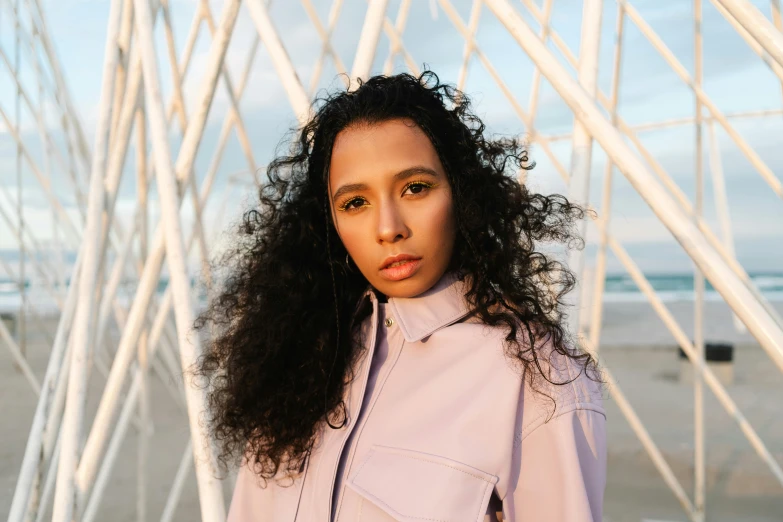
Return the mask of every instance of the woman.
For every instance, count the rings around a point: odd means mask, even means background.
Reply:
[[[584,210],[561,197],[532,194],[514,180],[515,167],[529,168],[525,151],[515,139],[486,139],[482,122],[471,112],[468,98],[427,71],[418,78],[407,74],[372,77],[352,92],[338,92],[323,100],[288,152],[271,162],[258,209],[245,213],[238,244],[223,262],[230,270],[225,290],[197,320],[198,329],[211,321],[217,332],[200,362],[199,373],[210,380],[211,431],[220,443],[222,463],[242,457],[229,514],[229,522],[264,521],[600,521],[606,468],[605,417],[596,362],[590,355],[572,347],[563,324],[560,298],[574,286],[574,277],[565,267],[536,251],[536,242],[579,240],[571,232],[574,221],[584,217]]]

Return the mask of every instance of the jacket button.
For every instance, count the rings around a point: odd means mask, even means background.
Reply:
[[[394,322],[394,320],[392,317],[388,317],[387,319],[386,317],[385,324],[388,328],[389,327],[393,326]]]

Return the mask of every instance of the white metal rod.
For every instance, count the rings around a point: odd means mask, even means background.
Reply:
[[[772,22],[747,0],[718,0],[723,6],[756,40],[779,65],[783,67],[783,34],[774,26]]]
[[[334,50],[331,44],[331,35],[343,4],[343,0],[334,0],[331,7],[328,17],[327,28],[324,28],[312,3],[311,0],[301,0],[302,4],[320,36],[322,42],[319,57],[315,64],[308,91],[310,99],[314,95],[322,73],[323,63],[327,53],[332,59],[337,73],[341,75],[346,73],[347,69],[337,53]]]
[[[115,82],[116,86],[112,105],[115,109],[113,110],[110,128],[110,151],[114,146],[114,138],[120,113],[119,109],[122,105],[122,101],[125,95],[127,83],[127,77],[131,64],[130,57],[131,41],[133,25],[133,4],[131,0],[123,0],[123,12],[122,12],[117,44],[120,51],[120,59],[118,64],[117,75]]]
[[[34,254],[31,264],[41,278],[40,282],[42,282],[44,287],[55,302],[58,307],[63,308],[62,298],[56,289],[54,284],[51,280],[51,275],[44,268],[43,261],[39,262],[36,258],[44,257],[40,254],[42,250],[35,240],[29,227],[26,228],[31,243],[35,246],[26,248]],[[6,213],[0,203],[0,215],[20,245],[25,243],[24,237],[21,235],[23,231],[17,230],[16,225]]]
[[[184,129],[186,126],[187,117],[182,88],[182,78],[179,72],[179,68],[176,53],[176,47],[171,22],[171,17],[168,6],[168,0],[161,0],[161,12],[163,13],[164,25],[164,30],[166,38],[168,57],[170,65],[171,79],[172,85],[174,90],[172,100],[173,98],[180,125]]]
[[[190,26],[183,51],[178,63],[182,68],[180,71],[180,77],[185,79],[187,75],[191,57],[198,37],[200,27],[203,20],[204,6],[209,4],[204,0],[200,0]],[[173,109],[173,99],[167,110],[167,115],[170,119]]]
[[[237,138],[244,153],[250,169],[254,171],[258,169],[252,150],[253,148],[249,138],[240,112],[237,92],[242,93],[244,89],[235,89],[227,67],[224,65],[221,72],[225,85],[230,104],[229,113],[229,118],[233,115]],[[260,42],[260,37],[255,33],[249,54],[251,58],[246,61],[246,65],[240,82],[246,83],[249,76],[250,70]],[[209,3],[205,3],[204,14],[204,18],[209,28],[211,36],[214,38],[216,30],[212,14],[208,4]],[[198,191],[193,191],[195,205],[195,195]]]
[[[590,321],[589,342],[596,354],[600,347],[600,340],[603,310],[603,299],[605,284],[608,232],[611,215],[612,201],[612,188],[614,165],[611,158],[607,158],[605,165],[600,215],[604,217],[596,222],[599,234],[599,244],[597,249],[592,290],[591,316]],[[615,40],[613,58],[613,68],[610,95],[609,110],[613,125],[617,126],[621,64],[622,66],[625,13],[622,6],[618,5],[615,32]]]
[[[35,516],[35,522],[42,522],[48,504],[54,489],[56,474],[56,464],[59,459],[61,444],[61,439],[58,431],[58,435],[50,464],[46,473],[44,485],[39,502],[34,505],[31,505],[28,511],[29,516]]]
[[[143,110],[136,110],[136,117],[137,197],[139,210],[136,223],[139,229],[140,251],[141,260],[145,261],[148,255],[148,237],[149,233],[147,224],[148,210],[148,181],[146,119]],[[146,518],[146,483],[149,436],[145,428],[139,436],[138,452],[137,487],[138,491],[137,506],[137,522],[143,522]],[[149,329],[145,328],[142,332],[139,342],[139,370],[142,383],[140,392],[139,413],[146,428],[149,422],[150,414],[149,390],[147,389],[146,368],[149,357],[148,341],[149,337]],[[179,72],[176,55],[171,66]],[[166,3],[163,3],[164,13],[168,11]],[[185,111],[183,102],[182,111],[183,115]],[[179,81],[180,77],[178,73],[176,77]]]
[[[260,0],[248,0],[246,4],[255,27],[271,58],[275,69],[292,105],[295,115],[301,124],[305,123],[309,116],[310,102],[304,89],[297,75],[294,67],[285,49],[269,16],[265,4]],[[373,0],[385,2],[386,0]]]
[[[365,80],[369,77],[383,25],[388,0],[369,0],[369,3],[362,28],[351,72],[351,79],[354,80],[358,78]],[[250,1],[252,6],[253,0]]]
[[[119,118],[116,123],[117,127],[114,131],[105,184],[106,214],[107,218],[103,224],[101,238],[102,256],[109,238],[116,250],[121,250],[123,232],[120,223],[113,219],[117,196],[129,145],[131,130],[141,95],[141,64],[137,49],[133,47],[129,56],[130,72],[127,78],[128,87],[124,96]],[[108,316],[102,314],[99,319],[99,328],[104,327]],[[115,306],[114,293],[109,291],[110,299],[105,301]],[[155,10],[160,8],[159,2],[155,2]],[[127,240],[133,240],[132,232]],[[110,236],[110,232],[116,233]]]
[[[759,43],[743,26],[737,19],[732,16],[720,2],[720,0],[711,0],[712,3],[720,13],[734,28],[738,34],[772,71],[783,83],[783,67],[772,58]]]
[[[27,299],[27,294],[25,286],[25,249],[22,243],[19,253],[19,278],[20,286],[18,290],[20,295],[20,307],[18,315],[18,322],[20,338],[19,354],[23,359],[26,355],[26,327],[25,323],[26,313],[25,306]],[[18,79],[20,72],[20,37],[19,0],[16,0],[14,7],[17,15],[14,26],[15,37],[14,60],[13,76],[17,81],[17,88],[15,94],[14,107],[15,127],[18,132],[21,127],[21,101],[22,89]],[[23,207],[22,158],[21,141],[18,141],[15,152],[16,182],[17,192],[16,205],[18,224],[21,236],[25,226]],[[34,50],[34,44],[30,40],[30,47]]]
[[[3,208],[3,206],[0,201],[0,214],[18,243],[25,241],[24,236],[24,231],[31,246],[25,245],[26,249],[29,253],[34,254],[32,257],[33,264],[36,268],[41,276],[43,281],[51,291],[52,295],[59,295],[51,280],[55,275],[46,270],[54,270],[50,265],[46,265],[47,261],[44,258],[44,249],[38,241],[29,226],[21,230],[14,221]],[[12,206],[16,204],[14,199],[8,192],[5,187],[0,186],[0,192],[10,201]],[[73,247],[79,244],[74,242]],[[63,298],[57,298],[60,302]],[[42,258],[40,261],[35,258]]]
[[[473,0],[471,6],[471,10],[469,15],[468,28],[471,38],[465,40],[463,47],[462,62],[458,76],[457,85],[458,90],[463,91],[467,78],[469,63],[473,53],[473,47],[472,43],[477,31],[481,10],[482,0]]]
[[[151,425],[150,416],[151,405],[150,400],[147,344],[149,329],[144,329],[140,338],[138,350],[138,371],[141,383],[138,404],[138,412],[142,427],[138,435],[137,444],[137,487],[136,518],[137,522],[144,522],[147,517],[147,483],[150,433],[149,429]]]
[[[774,25],[778,31],[783,32],[783,15],[781,7],[781,0],[770,0],[770,5],[772,13],[772,21]],[[781,77],[781,88],[783,91],[783,77]]]
[[[110,239],[109,234],[113,231],[123,236],[120,225],[114,218],[116,201],[125,163],[134,115],[139,103],[139,93],[141,86],[141,67],[136,49],[132,47],[129,59],[129,71],[127,75],[127,85],[121,106],[116,107],[115,111],[119,113],[112,135],[112,145],[109,151],[105,185],[106,212],[107,220],[103,224],[101,232],[101,244],[105,247]],[[117,250],[121,250],[121,245],[117,245]],[[122,243],[122,237],[116,243]],[[116,244],[112,236],[112,244]]]
[[[79,303],[73,325],[73,345],[66,402],[62,430],[62,445],[58,467],[52,522],[71,522],[74,513],[75,487],[74,476],[78,463],[87,388],[87,366],[92,347],[90,343],[93,329],[93,299],[96,285],[97,266],[100,255],[98,251],[101,231],[104,189],[104,177],[114,84],[119,53],[116,46],[121,10],[121,0],[112,0],[105,46],[100,105],[91,169],[86,231],[83,237],[85,252],[79,285]]]
[[[395,56],[402,51],[401,38],[399,37],[404,31],[406,25],[411,3],[411,0],[402,0],[398,10],[397,18],[393,26],[393,32],[396,38],[392,38],[391,45],[382,69],[383,75],[391,75],[393,70]],[[384,27],[388,23],[384,21]]]
[[[137,230],[137,226],[134,226],[137,222],[138,215],[140,210],[138,201],[131,221],[132,225],[126,232],[126,236],[121,249],[117,254],[110,274],[106,282],[101,302],[99,303],[97,324],[95,337],[96,351],[103,343],[109,323],[109,319],[113,304],[116,302],[116,294],[125,272],[125,268],[133,245],[133,238]]]
[[[9,349],[14,360],[31,386],[36,395],[40,395],[40,385],[37,378],[31,368],[20,348],[15,341],[8,330],[3,321],[0,321],[0,336],[5,342]]]
[[[92,522],[95,518],[99,506],[113,466],[120,449],[130,421],[137,404],[141,382],[141,374],[137,371],[120,414],[115,424],[113,433],[90,495],[87,501],[80,522]],[[202,516],[202,521],[211,520]]]
[[[23,514],[25,522],[29,522],[36,514],[36,510],[48,504],[52,491],[42,493],[40,489],[42,476],[47,472],[45,488],[53,488],[57,465],[59,458],[59,447],[61,443],[61,418],[64,407],[70,363],[70,351],[68,348],[62,361],[63,366],[60,370],[60,377],[55,384],[55,388],[53,392],[54,397],[49,397],[50,405],[44,421],[43,432],[38,440],[39,444],[35,472],[33,482],[29,487],[29,491],[26,510]]]
[[[528,112],[531,123],[534,123],[537,115],[541,75],[538,67],[534,67],[528,106]],[[551,28],[551,17],[554,0],[545,0],[543,6],[543,18],[539,20],[540,26],[539,36],[542,42],[547,42]],[[531,139],[535,139],[536,134],[533,128],[526,131],[530,134]]]
[[[223,74],[226,81],[226,86],[230,91],[229,97],[232,101],[232,108],[225,118],[218,142],[205,178],[204,189],[195,205],[202,209],[206,205],[207,197],[211,190],[211,185],[217,171],[232,126],[236,125],[237,134],[245,152],[249,167],[253,173],[258,171],[238,108],[238,100],[244,92],[255,57],[259,47],[260,39],[256,33],[246,61],[239,83],[235,90],[228,76],[227,69],[223,67]],[[215,29],[209,6],[205,4],[203,10],[203,16],[214,37]],[[166,305],[165,297],[161,313],[167,313],[170,299]],[[169,350],[163,349],[164,360],[168,360]],[[192,236],[188,243],[188,252],[193,240]],[[195,195],[197,190],[193,186]]]
[[[642,132],[686,125],[691,125],[695,122],[693,117],[685,117],[670,120],[630,125],[626,127],[634,132]],[[771,109],[769,110],[746,111],[735,113],[726,113],[725,118],[729,120],[735,119],[758,118],[762,117],[779,116],[783,114],[783,110],[777,109]],[[571,133],[565,133],[567,134],[545,135],[540,134],[536,136],[536,140],[541,140],[551,142],[565,141],[571,139]],[[701,120],[705,123],[715,122],[715,118],[705,114]],[[604,96],[599,90],[599,95],[601,103],[607,105]]]
[[[694,502],[695,514],[700,522],[705,519],[705,492],[706,488],[705,473],[705,442],[703,381],[700,374],[693,379],[694,405]],[[695,139],[694,149],[695,161],[696,194],[693,217],[697,227],[699,219],[703,217],[703,149],[702,104],[698,97],[694,97]],[[703,362],[705,358],[704,327],[703,323],[705,282],[704,275],[694,263],[693,270],[695,297],[694,302],[694,348],[699,361]],[[702,89],[703,50],[702,39],[702,0],[694,0],[694,60],[695,64],[694,81],[697,88]]]
[[[713,181],[713,192],[723,243],[728,256],[732,258],[736,258],[733,235],[731,224],[730,210],[723,171],[721,156],[714,126],[711,122],[707,127],[708,132],[709,158],[710,171]],[[746,332],[746,327],[734,313],[733,318],[735,329],[739,332]]]
[[[156,171],[156,178],[162,211],[162,221],[171,285],[173,289],[175,310],[183,372],[187,373],[199,354],[200,344],[197,337],[193,338],[189,336],[194,317],[191,306],[187,258],[179,213],[179,199],[175,173],[169,148],[165,110],[160,89],[152,26],[152,16],[147,0],[135,0],[136,22],[141,52],[145,90],[146,115],[148,119]],[[204,391],[186,383],[186,394],[191,437],[194,442],[193,447],[194,462],[198,486],[202,520],[206,522],[220,522],[226,520],[225,506],[220,482],[214,478],[215,460],[207,428],[199,420],[205,405]],[[230,32],[236,20],[239,5],[238,1],[229,11],[230,23],[221,25]],[[217,38],[212,45],[219,43]]]
[[[507,0],[486,0],[488,6],[519,44],[538,65],[545,76],[587,128],[664,224],[703,271],[715,288],[738,314],[778,367],[783,371],[783,332],[776,322],[709,243],[676,202],[656,180],[630,148],[614,126],[608,121],[588,95],[541,42]]]
[[[192,449],[192,442],[189,438],[179,465],[161,517],[161,522],[171,522],[176,511],[177,505],[181,496],[182,489],[189,474],[192,461],[191,455]]]
[[[235,20],[239,2],[238,0],[225,0],[221,14],[221,22],[218,30],[215,35],[206,60],[204,76],[199,84],[199,88],[196,105],[197,109],[188,123],[188,128],[182,139],[175,168],[178,179],[185,180],[192,170],[198,148],[201,142],[206,124],[209,107],[214,96],[219,74],[223,67],[223,61],[225,56]]]
[[[70,233],[73,243],[77,243],[82,239],[72,222],[70,217],[65,211],[60,201],[54,195],[51,188],[51,182],[40,171],[35,163],[34,158],[25,145],[17,129],[12,124],[4,110],[0,107],[0,115],[15,142],[20,146],[21,150],[37,180],[44,190],[49,202],[58,213],[58,215],[63,221],[64,228]]]
[[[400,52],[403,56],[407,66],[414,75],[420,75],[420,71],[418,66],[403,44],[399,31],[391,22],[388,17],[384,16],[383,25],[384,32],[390,40],[391,46],[396,52]],[[407,2],[402,2],[404,3],[400,6],[401,14],[407,14],[401,10],[408,5]],[[406,19],[406,17],[402,17],[403,23]],[[366,78],[361,79],[366,80]]]
[[[53,397],[48,397],[51,404],[46,416],[42,440],[41,454],[44,456],[39,463],[39,472],[43,471],[42,464],[45,462],[58,462],[48,459],[53,458],[52,453],[52,449],[60,435],[62,425],[61,421],[64,410],[71,359],[71,348],[70,343],[66,349],[62,361],[63,366],[59,377],[53,385],[54,389],[53,393]]]
[[[232,126],[233,118],[227,118],[224,122],[218,141],[218,144],[216,148],[216,152],[208,169],[207,174],[207,180],[212,180],[215,178],[220,161],[229,137],[231,128]],[[217,215],[222,216],[226,214],[223,209]]]
[[[579,83],[593,100],[596,96],[603,0],[584,0],[583,7],[578,73]],[[570,173],[568,188],[569,199],[585,205],[589,203],[589,194],[593,141],[588,131],[578,118],[575,118],[572,142]],[[581,305],[579,292],[574,291],[567,294],[566,298],[572,306],[568,318],[569,329],[574,335],[579,333]],[[584,269],[584,252],[578,249],[570,249],[568,253],[568,266],[577,276],[577,281],[581,283]],[[584,219],[577,223],[577,234],[585,238],[587,223]]]
[[[177,112],[181,131],[184,135],[187,128],[187,118],[184,99],[182,92],[182,79],[178,73],[179,69],[174,42],[173,32],[167,5],[167,0],[163,0],[161,5],[164,16],[164,25],[167,38],[167,45],[169,52],[174,90],[173,98],[178,108]],[[200,249],[202,264],[202,270],[206,278],[207,288],[212,288],[212,281],[209,263],[208,248],[204,232],[202,216],[202,209],[199,202],[198,193],[195,176],[191,175],[188,179],[192,189],[190,193],[192,197],[195,219],[193,228],[196,232]],[[223,74],[233,111],[238,113],[238,105],[236,100],[233,96],[233,90],[230,77],[224,64],[221,70]],[[212,18],[208,3],[205,8],[206,19],[213,35],[215,31],[214,24],[209,24]],[[237,130],[245,130],[242,126]],[[144,385],[141,390],[144,392]]]
[[[148,384],[148,361],[150,357],[148,344],[149,338],[149,328],[145,327],[141,334],[138,345],[138,374],[141,381],[138,408],[143,427],[138,437],[137,454],[137,522],[145,522],[147,515],[147,483],[149,444],[150,411],[151,405]],[[138,212],[133,221],[139,227],[140,255],[142,263],[147,257],[147,243],[148,237],[147,216],[148,184],[146,122],[144,110],[138,109],[136,113],[136,153],[137,163],[136,167]],[[173,35],[169,36],[170,32],[167,3],[163,0],[162,4],[166,25],[168,42],[170,53],[174,55],[171,67],[174,81],[181,82],[173,46]],[[180,106],[181,122],[185,125],[185,107],[181,95],[181,83],[175,90],[175,95],[180,97]]]
[[[84,201],[84,197],[72,166],[68,166],[58,147],[55,146],[50,135],[45,129],[44,123],[39,116],[38,124],[41,128],[43,137],[42,141],[45,145],[47,149],[47,153],[42,157],[46,162],[50,155],[56,159],[58,164],[65,172],[69,174],[69,181],[71,181],[78,201]],[[16,86],[20,91],[23,100],[31,113],[41,113],[35,108],[41,105],[34,102],[23,87],[18,76],[13,73],[13,66],[4,51],[0,47],[0,59],[11,74]],[[49,178],[48,174],[44,174],[45,179]],[[44,172],[48,172],[45,167]]]
[[[19,344],[17,348],[18,354],[23,362],[24,366],[20,366],[23,372],[27,369],[29,375],[34,377],[25,360],[26,356],[27,289],[25,283],[25,263],[27,255],[22,243],[19,250],[19,284],[20,306],[18,316],[18,324]],[[17,81],[17,87],[15,99],[15,121],[17,129],[21,129],[21,99],[22,89],[18,79],[20,71],[20,42],[19,37],[20,25],[18,16],[15,26],[15,46],[14,77]],[[23,188],[22,177],[22,161],[21,144],[17,142],[16,153],[17,211],[18,224],[21,236],[25,228]],[[41,392],[35,378],[32,382],[37,395]],[[15,9],[19,12],[19,0],[16,0]],[[4,329],[7,339],[11,340],[10,334]],[[34,53],[34,38],[30,43]],[[9,342],[12,352],[13,348]]]
[[[51,279],[56,276],[50,272],[54,269],[45,261],[44,249],[35,237],[30,226],[20,230],[17,225],[4,209],[1,201],[0,204],[0,214],[7,227],[14,236],[18,244],[27,241],[33,246],[24,245],[26,249],[31,255],[32,264],[40,276],[42,281],[53,297],[58,303],[62,303],[62,299]],[[11,199],[13,205],[15,203],[4,187],[0,186],[0,193],[6,194],[6,198]],[[24,239],[23,232],[27,232],[27,240]]]
[[[57,94],[62,97],[65,106],[75,133],[76,140],[81,156],[86,162],[88,158],[92,157],[89,150],[85,136],[81,127],[78,123],[78,116],[79,112],[74,109],[69,90],[60,69],[60,65],[49,37],[49,32],[43,10],[40,4],[40,0],[32,0],[33,4],[35,8],[34,12],[36,16],[43,46],[46,55],[50,66],[52,70],[57,89]]]
[[[30,312],[29,316],[35,320],[38,327],[38,331],[42,333],[46,339],[47,345],[52,345],[54,340],[47,325],[43,322],[41,318],[43,314],[38,312],[36,307],[28,302],[27,307],[26,307]],[[0,263],[12,282],[19,284],[18,278],[11,268],[6,260],[0,259]],[[58,298],[61,297],[56,293],[56,289],[51,288],[52,296]]]

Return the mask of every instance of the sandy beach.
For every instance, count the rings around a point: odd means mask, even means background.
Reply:
[[[679,380],[680,364],[672,337],[648,304],[642,303],[610,303],[606,305],[599,360],[610,371],[689,496],[693,499],[693,386]],[[783,488],[711,392],[705,390],[707,461],[707,521],[780,521],[783,510]],[[608,389],[606,397],[609,457],[604,521],[687,521],[678,501],[653,465]],[[783,375],[750,335],[734,332],[730,311],[721,302],[706,303],[706,340],[735,343],[735,381],[726,388],[779,464],[783,462]],[[159,519],[186,445],[188,431],[184,408],[174,400],[160,378],[151,378],[153,432],[149,454],[147,493],[147,520]],[[7,349],[0,349],[0,414],[4,420],[0,425],[0,513],[4,517],[9,509],[37,397],[15,366]],[[136,520],[137,459],[137,432],[130,428],[102,501],[97,519],[122,522]],[[186,481],[174,521],[190,521],[200,519],[195,478],[191,475]],[[44,374],[50,346],[42,332],[32,333],[27,348],[29,361],[39,380]],[[692,334],[693,304],[687,301],[667,304],[688,335]],[[86,411],[93,415],[105,381],[98,370],[93,372]],[[44,323],[53,335],[57,321],[48,318]],[[226,503],[230,501],[230,482],[225,483]],[[783,314],[783,302],[774,305]]]

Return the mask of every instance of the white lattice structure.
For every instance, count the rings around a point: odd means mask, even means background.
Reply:
[[[353,78],[407,69],[417,74],[429,51],[405,47],[405,31],[411,15],[444,17],[461,45],[451,48],[462,61],[455,84],[462,89],[475,74],[491,81],[530,139],[535,160],[559,174],[573,199],[588,202],[592,151],[602,149],[607,157],[602,200],[590,202],[600,212],[596,225],[600,240],[590,318],[573,317],[572,329],[583,325],[585,347],[597,351],[601,343],[602,298],[607,252],[611,250],[649,300],[701,376],[694,384],[696,437],[694,497],[688,495],[607,368],[611,393],[658,470],[692,521],[704,520],[703,386],[707,386],[737,423],[758,455],[783,487],[783,470],[712,371],[703,363],[704,335],[698,318],[693,343],[610,228],[613,169],[620,171],[697,265],[696,302],[701,303],[707,278],[777,366],[783,372],[783,321],[754,285],[735,257],[715,129],[722,129],[776,195],[783,198],[783,183],[734,126],[738,119],[780,117],[779,109],[727,115],[702,88],[701,0],[694,0],[694,71],[689,70],[652,29],[632,1],[617,0],[611,90],[603,93],[598,82],[601,29],[609,2],[584,0],[580,48],[572,49],[549,21],[558,4],[552,0],[472,0],[455,7],[450,0],[425,2],[374,0],[356,2],[303,0],[285,6],[305,13],[322,44],[311,49],[307,79],[290,58],[296,42],[280,34],[264,0],[224,0],[216,13],[208,0],[198,0],[190,27],[174,27],[168,0],[111,0],[98,116],[91,147],[86,145],[53,50],[39,0],[0,0],[0,11],[19,23],[15,30],[20,57],[0,56],[9,78],[20,78],[20,60],[33,65],[38,84],[20,81],[0,93],[1,130],[16,140],[22,167],[36,177],[57,214],[57,227],[78,256],[69,286],[50,284],[60,318],[44,380],[40,384],[25,362],[25,351],[0,321],[0,333],[39,397],[8,521],[39,520],[51,505],[54,522],[93,521],[129,427],[139,431],[140,473],[155,473],[151,463],[143,463],[155,436],[149,434],[148,374],[157,375],[188,414],[192,444],[188,440],[161,520],[170,520],[194,460],[203,521],[225,521],[226,506],[221,483],[213,477],[214,456],[196,417],[205,404],[202,391],[171,380],[199,354],[199,339],[188,335],[195,313],[187,259],[196,248],[200,259],[212,258],[209,230],[202,218],[217,177],[248,185],[260,169],[242,108],[243,94],[252,74],[265,74],[283,89],[290,108],[285,125],[306,121],[315,90],[335,81],[332,72],[347,73]],[[624,32],[631,25],[645,37],[695,97],[692,117],[640,125],[628,123],[619,107]],[[702,218],[703,191],[700,187],[693,203],[645,145],[645,131],[672,126],[696,126],[696,151],[706,144],[722,222],[719,234]],[[783,82],[783,40],[779,0],[768,1],[766,12],[747,0],[710,0],[712,4],[771,71],[771,82]],[[526,102],[480,44],[477,34],[480,23],[490,23],[534,63]],[[544,81],[576,116],[571,133],[548,133],[536,126]],[[126,227],[113,217],[122,176],[135,176],[137,191],[134,217]],[[362,25],[353,29],[355,55],[340,55],[333,44],[336,27],[347,11],[361,12]],[[233,130],[248,168],[230,175],[221,171],[221,157]],[[21,252],[37,250],[34,234],[4,209],[15,207],[2,203],[0,216],[15,233]],[[24,281],[27,262],[47,282],[54,266],[22,256],[18,275],[8,264],[3,267],[11,279]],[[104,391],[94,415],[86,410],[87,384],[99,378]],[[148,190],[157,187],[160,222],[148,223]],[[39,132],[38,154],[32,154],[20,128],[33,124]],[[116,293],[125,276],[137,281],[134,297],[126,303]],[[192,70],[195,44],[206,39],[208,49],[196,75]],[[73,193],[54,193],[48,185],[53,178],[71,180]],[[209,117],[224,121],[217,140],[204,136]],[[241,50],[230,46],[240,15],[245,24]],[[171,280],[162,296],[155,294],[165,260]],[[9,106],[26,103],[34,117],[25,123]],[[180,210],[184,203],[194,213],[195,227],[183,227]],[[62,209],[64,201],[74,202],[82,214],[76,222]],[[569,166],[555,150],[558,143],[571,141]],[[209,167],[198,171],[196,153],[206,150],[211,157]],[[109,347],[106,331],[114,325],[121,331],[118,343]],[[36,316],[27,306],[20,320],[22,340],[25,327]],[[584,253],[575,251],[569,261],[573,269],[582,270]],[[175,31],[188,33],[184,48],[176,49]],[[699,188],[704,174],[701,158],[694,167]],[[225,99],[225,109],[213,105],[217,93]],[[255,60],[260,47],[266,51],[263,66]],[[7,202],[24,201],[6,193]],[[135,154],[135,169],[125,164]],[[57,128],[59,143],[49,136]],[[57,126],[45,124],[56,115]],[[223,208],[232,192],[225,190]]]
[[[0,46],[0,127],[4,136],[4,143],[13,146],[15,161],[0,165],[4,177],[0,187],[4,199],[0,205],[0,218],[18,246],[20,261],[17,270],[5,259],[1,259],[4,274],[15,284],[27,279],[26,273],[33,272],[48,298],[62,306],[65,276],[53,258],[65,248],[77,248],[85,222],[84,213],[75,215],[66,213],[66,206],[84,210],[86,206],[85,182],[89,171],[89,150],[50,41],[44,18],[36,3],[27,2],[3,2],[0,6],[0,31],[14,43],[11,47]],[[25,222],[25,206],[18,203],[26,198],[24,178],[37,180],[43,201],[51,207],[54,242],[45,245]],[[33,311],[31,315],[19,313],[19,344],[13,340],[4,325],[0,325],[0,334],[34,390],[39,391],[40,386],[25,359],[25,334],[28,322],[32,328],[41,327],[34,304],[27,302],[27,290],[21,284],[22,310]],[[69,190],[69,197],[62,198],[51,182],[57,178],[61,191],[63,186]]]

